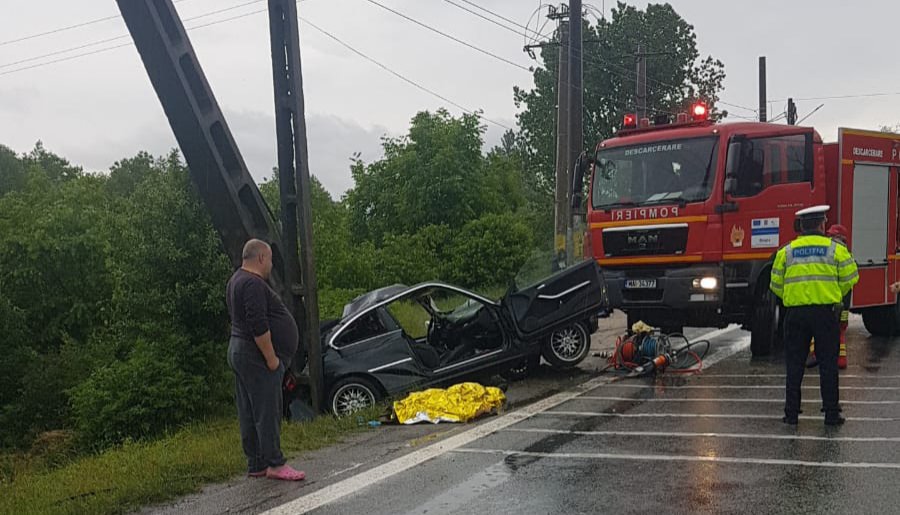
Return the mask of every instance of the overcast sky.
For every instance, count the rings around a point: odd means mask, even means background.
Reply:
[[[115,0],[0,0],[0,142],[21,153],[30,150],[36,141],[90,171],[104,171],[117,160],[143,150],[161,155],[176,143],[133,45],[18,72],[14,70],[128,42],[128,38],[36,60],[28,59],[128,34],[121,18],[15,43],[11,40],[117,14]],[[711,54],[725,62],[727,76],[722,100],[753,108],[757,103],[757,58],[766,54],[768,61],[768,92],[776,114],[784,110],[784,99],[900,92],[900,66],[896,66],[897,25],[900,21],[900,2],[882,1],[839,2],[830,0],[730,2],[707,0],[673,0],[669,3],[695,28],[701,55]],[[303,24],[301,36],[311,170],[336,197],[352,186],[348,159],[358,151],[367,162],[381,157],[381,136],[403,134],[416,111],[446,107],[456,115],[460,110],[408,84]],[[305,0],[299,5],[302,16],[395,71],[470,109],[482,109],[486,117],[512,127],[516,111],[512,98],[513,86],[531,87],[530,73],[479,53],[415,25],[364,0]],[[193,44],[245,159],[257,181],[270,175],[276,160],[267,16],[260,13],[190,31]],[[522,51],[523,37],[489,23],[440,0],[378,0],[385,5],[524,66],[535,65]],[[879,125],[900,123],[900,94],[849,99],[798,100],[800,118],[822,103],[826,105],[805,123],[817,127],[826,140],[835,140],[838,126],[878,129]],[[236,0],[182,0],[176,4],[186,26],[192,27],[265,9],[266,1]],[[540,4],[539,0],[476,0],[480,5],[525,25]],[[504,129],[488,123],[487,144],[496,144]],[[187,21],[193,17],[243,4],[236,9]],[[753,116],[752,112],[729,108],[736,114]],[[591,3],[602,10],[603,0]]]

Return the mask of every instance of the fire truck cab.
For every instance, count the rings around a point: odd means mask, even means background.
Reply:
[[[680,332],[684,326],[723,327],[735,322],[750,330],[753,355],[767,355],[781,341],[780,305],[769,289],[769,273],[776,251],[795,237],[795,211],[818,204],[831,205],[827,224],[841,223],[850,230],[849,245],[859,265],[861,278],[852,295],[852,311],[862,314],[866,328],[874,335],[890,335],[900,330],[900,311],[888,285],[898,277],[898,180],[900,135],[841,129],[837,142],[825,144],[813,128],[754,122],[718,124],[701,117],[688,122],[680,115],[680,123],[650,126],[647,120],[598,144],[592,161],[584,250],[602,265],[612,307],[626,312],[629,326],[639,319],[670,332]]]

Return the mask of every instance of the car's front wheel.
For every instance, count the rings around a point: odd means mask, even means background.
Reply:
[[[542,355],[550,364],[553,368],[562,370],[573,368],[586,358],[590,349],[590,337],[585,325],[581,323],[574,323],[552,332],[542,346]]]
[[[380,390],[371,380],[361,377],[350,377],[338,381],[332,389],[329,395],[329,405],[333,414],[337,416],[345,416],[369,407],[373,406],[381,399]]]

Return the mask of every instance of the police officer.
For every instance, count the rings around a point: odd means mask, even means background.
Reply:
[[[825,236],[826,214],[830,206],[815,206],[797,212],[796,230],[802,234],[778,251],[772,268],[770,288],[781,299],[786,309],[784,324],[786,375],[786,393],[783,422],[793,425],[797,424],[801,401],[801,386],[810,339],[815,338],[820,378],[820,386],[826,425],[841,425],[845,420],[840,414],[839,404],[837,359],[840,329],[839,323],[843,298],[859,280],[857,266],[846,246]]]

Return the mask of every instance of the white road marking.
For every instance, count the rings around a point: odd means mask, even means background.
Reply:
[[[709,374],[700,372],[697,377],[716,378],[786,378],[786,374]],[[846,374],[840,373],[840,379],[900,379],[900,375],[886,375]],[[818,373],[814,370],[811,374],[808,370],[805,377],[818,378]]]
[[[763,399],[757,398],[713,398],[709,397],[699,398],[644,398],[600,396],[588,396],[584,395],[572,400],[632,401],[640,403],[647,402],[706,402],[749,403],[775,403],[784,404],[784,398]],[[841,400],[840,404],[857,405],[887,405],[900,404],[900,400],[851,401]],[[801,403],[817,404],[821,404],[821,400],[809,399],[803,399]]]
[[[769,465],[796,466],[834,468],[860,468],[891,469],[900,470],[900,463],[886,462],[882,463],[868,462],[822,462],[795,460],[755,458],[743,458],[715,456],[667,455],[620,454],[602,453],[552,453],[512,451],[488,449],[456,449],[454,453],[483,454],[491,454],[509,456],[517,456],[558,459],[620,460],[643,461],[705,462],[724,463]]]
[[[595,378],[570,389],[480,424],[472,428],[421,449],[399,457],[393,460],[343,480],[264,512],[267,515],[281,515],[305,513],[335,501],[432,459],[460,448],[470,443],[560,405],[589,391],[620,378],[605,376]],[[726,328],[697,336],[694,340],[711,339],[737,329],[737,324]],[[742,349],[731,346],[715,353],[721,361]]]
[[[618,413],[596,412],[568,411],[544,411],[535,415],[548,416],[594,417],[637,418],[707,418],[730,419],[762,419],[781,420],[782,416],[777,416],[761,414],[709,414],[687,413]],[[900,421],[900,418],[894,417],[845,417],[847,421],[878,422],[891,422]],[[798,419],[805,420],[822,420],[822,416],[807,416],[801,415]]]
[[[737,433],[691,432],[632,431],[585,431],[530,428],[509,428],[501,431],[508,432],[551,434],[570,434],[584,436],[612,436],[635,437],[648,437],[703,438],[761,439],[784,440],[823,441],[876,443],[887,442],[900,442],[900,437],[855,437],[799,435],[795,434],[759,434]]]
[[[783,390],[786,385],[683,385],[649,384],[609,384],[604,386],[610,388],[653,389],[668,389],[675,390],[698,389],[706,390],[725,389],[737,390],[756,389],[774,389]],[[840,391],[849,390],[878,391],[896,391],[900,390],[900,386],[840,386]],[[802,386],[801,388],[805,390],[819,390],[820,386]]]

